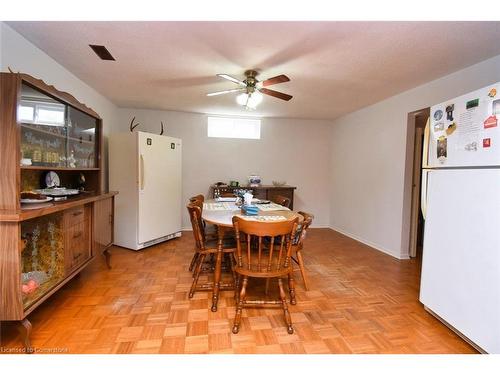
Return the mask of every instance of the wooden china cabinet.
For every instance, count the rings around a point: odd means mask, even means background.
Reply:
[[[26,316],[87,266],[96,255],[104,254],[109,268],[109,254],[107,250],[113,240],[113,212],[115,192],[104,192],[101,187],[102,175],[102,120],[96,112],[79,102],[72,96],[26,74],[0,73],[0,292],[0,321],[20,321],[26,329],[25,346],[30,349],[29,337],[32,326]],[[66,196],[37,196],[35,202],[21,201],[21,193],[46,188],[46,184],[53,180],[74,194]]]

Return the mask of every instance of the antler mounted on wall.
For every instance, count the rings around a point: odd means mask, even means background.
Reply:
[[[141,124],[137,122],[138,123],[134,124],[135,116],[134,116],[130,123],[130,130],[132,133],[134,129],[139,125]]]
[[[136,127],[140,125],[139,121],[134,124],[134,122],[136,117],[134,116],[131,121],[130,123],[130,127],[129,127],[131,132],[133,132],[133,131]],[[160,121],[161,127],[160,135],[163,135],[164,133],[164,126],[163,121]]]

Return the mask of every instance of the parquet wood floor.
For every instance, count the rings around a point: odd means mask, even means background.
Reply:
[[[258,309],[244,309],[240,333],[234,336],[231,331],[234,309],[233,291],[222,292],[218,312],[210,312],[211,292],[197,292],[191,300],[187,297],[192,279],[188,269],[193,252],[194,243],[191,232],[184,232],[181,238],[137,252],[115,247],[111,248],[113,269],[107,270],[104,259],[100,258],[29,316],[33,324],[32,345],[39,349],[61,348],[70,353],[365,353],[475,353],[474,349],[424,310],[418,299],[420,264],[414,260],[397,260],[329,229],[311,229],[305,244],[304,258],[310,282],[310,291],[304,290],[298,269],[296,275],[297,306],[289,305],[295,330],[291,336],[287,333],[280,308]],[[22,342],[14,323],[2,323],[2,348],[21,347]]]

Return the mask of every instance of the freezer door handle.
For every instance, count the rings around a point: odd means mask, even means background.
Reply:
[[[426,219],[427,200],[428,176],[430,172],[431,171],[423,169],[422,173],[422,177],[421,194],[421,209],[424,220]]]
[[[423,150],[422,159],[422,167],[424,168],[428,167],[429,146],[430,136],[430,116],[427,120],[426,125],[424,131]]]
[[[143,190],[144,190],[145,183],[144,168],[144,158],[142,154],[140,156],[140,189]]]

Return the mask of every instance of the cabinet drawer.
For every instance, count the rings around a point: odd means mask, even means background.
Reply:
[[[84,222],[86,218],[85,212],[85,208],[84,206],[80,206],[70,209],[66,210],[64,213],[65,222],[65,226],[68,228],[78,224],[80,224]]]
[[[68,228],[67,233],[68,246],[72,248],[81,244],[85,242],[86,232],[85,234],[86,228],[86,222],[82,222]]]
[[[84,221],[68,228],[65,233],[65,262],[67,273],[69,273],[74,269],[90,258],[90,248],[89,233],[90,235],[89,226],[89,221]]]
[[[72,258],[70,259],[71,263],[70,268],[72,270],[76,268],[82,264],[90,258],[90,250],[88,247],[80,246],[80,248],[75,248],[73,252],[72,253]]]

